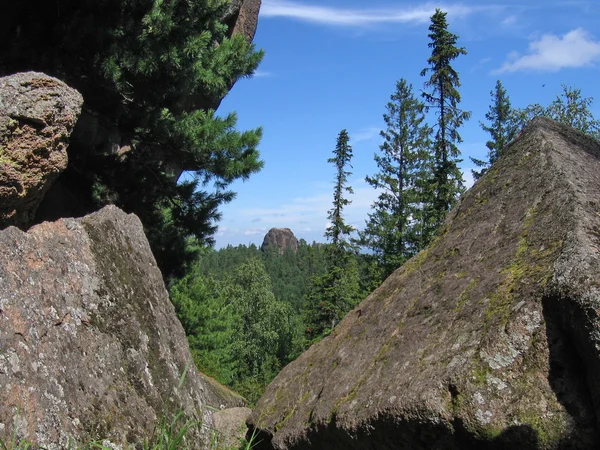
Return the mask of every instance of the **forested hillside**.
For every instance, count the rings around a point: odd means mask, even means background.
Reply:
[[[330,318],[318,320],[329,307],[318,293],[328,269],[328,245],[300,241],[297,252],[289,249],[281,253],[271,246],[264,251],[254,245],[229,246],[218,250],[207,248],[202,250],[198,259],[184,278],[172,282],[170,286],[171,299],[189,337],[191,347],[198,367],[221,382],[230,386],[251,401],[256,401],[266,386],[283,366],[295,358],[312,342],[331,332]],[[353,297],[360,300],[368,293],[370,280],[368,259],[350,251],[347,255],[365,283],[357,281]],[[319,326],[320,332],[314,333],[314,326]],[[339,319],[352,305],[348,305]]]

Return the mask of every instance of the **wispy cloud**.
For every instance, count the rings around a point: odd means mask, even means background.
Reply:
[[[298,237],[304,237],[310,240],[316,239],[324,240],[322,236],[326,228],[327,220],[327,212],[332,206],[332,186],[328,183],[321,183],[322,191],[310,196],[293,198],[289,203],[263,208],[242,208],[237,211],[241,223],[247,223],[248,227],[233,228],[219,227],[219,241],[232,240],[238,235],[240,243],[249,238],[256,241],[261,239],[270,227],[290,227]],[[363,227],[368,212],[377,195],[376,191],[361,179],[350,181],[355,193],[347,196],[353,202],[347,206],[344,213],[347,223],[359,228]],[[259,218],[262,226],[258,227],[253,226]]]
[[[475,8],[463,5],[448,5],[442,6],[429,3],[409,8],[375,9],[351,9],[312,5],[286,0],[263,0],[260,13],[262,17],[283,17],[302,21],[335,26],[363,27],[375,24],[388,23],[427,23],[437,7],[447,12],[454,17],[463,17],[472,13]]]
[[[270,77],[274,76],[273,73],[265,71],[257,70],[256,70],[253,75],[253,77],[258,78]]]
[[[369,141],[379,138],[380,134],[380,128],[372,126],[372,127],[363,128],[356,131],[350,133],[351,143],[354,144],[362,142]]]
[[[297,238],[303,238],[310,242],[314,240],[318,242],[325,242],[324,233],[328,225],[327,212],[332,208],[332,184],[319,182],[319,192],[310,196],[293,198],[289,203],[275,205],[263,208],[240,208],[235,211],[237,225],[232,227],[220,226],[217,235],[217,248],[229,244],[233,245],[254,243],[260,245],[263,237],[271,227],[286,227],[292,229]],[[344,209],[344,218],[346,223],[358,230],[363,229],[374,202],[379,195],[379,191],[372,188],[361,178],[350,179],[350,184],[354,189],[354,193],[347,196],[353,202]],[[463,173],[467,187],[473,186],[473,179],[469,168],[465,168]],[[258,227],[254,224],[258,217],[262,226]]]
[[[483,58],[482,58],[474,64],[471,68],[471,72],[473,72],[481,69],[493,59],[490,57],[485,57]]]
[[[529,45],[529,52],[523,56],[515,52],[509,55],[508,60],[499,68],[492,73],[500,73],[522,71],[546,71],[555,72],[564,68],[574,68],[592,65],[596,61],[600,60],[600,41],[595,40],[593,36],[581,28],[577,28],[561,36],[550,34],[544,34],[539,39],[532,41]]]
[[[244,236],[264,236],[266,233],[267,229],[263,227],[259,228],[247,229],[243,232]]]
[[[515,15],[511,15],[502,20],[501,24],[504,26],[511,26],[517,23],[518,17]]]

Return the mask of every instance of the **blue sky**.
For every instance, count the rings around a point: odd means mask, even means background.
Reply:
[[[484,159],[488,137],[479,126],[491,102],[490,92],[498,79],[502,81],[515,108],[534,103],[549,104],[561,91],[561,83],[580,88],[583,96],[597,98],[591,107],[596,117],[600,117],[600,3],[596,0],[582,1],[522,0],[431,3],[381,0],[359,1],[312,0],[308,1],[263,0],[255,44],[267,53],[254,77],[239,81],[222,103],[219,114],[237,110],[240,130],[263,126],[264,134],[260,149],[265,168],[246,181],[233,184],[238,197],[223,208],[215,246],[261,243],[265,233],[272,227],[290,227],[298,238],[324,242],[323,234],[327,225],[327,211],[331,208],[334,168],[328,162],[340,129],[348,129],[354,153],[351,183],[355,191],[345,215],[348,223],[362,229],[376,193],[363,179],[377,171],[372,157],[381,143],[379,132],[384,126],[382,114],[399,78],[408,79],[417,94],[423,89],[424,78],[419,75],[430,55],[428,32],[430,18],[436,7],[448,12],[449,30],[459,36],[458,44],[469,53],[456,59],[453,65],[460,75],[462,108],[472,112],[472,119],[462,127],[461,164],[467,183],[471,183],[469,156]]]

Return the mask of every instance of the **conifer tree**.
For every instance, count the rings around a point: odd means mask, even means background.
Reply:
[[[437,8],[431,20],[429,37],[431,41],[428,45],[433,51],[428,59],[429,67],[422,70],[421,76],[431,75],[424,85],[427,90],[422,94],[425,101],[427,110],[434,109],[437,118],[433,148],[433,173],[431,186],[433,222],[433,227],[437,228],[442,224],[447,213],[457,201],[458,194],[464,189],[462,175],[458,167],[460,152],[456,144],[462,142],[458,129],[470,116],[470,112],[462,111],[458,106],[461,100],[459,91],[460,83],[458,74],[450,64],[458,57],[467,53],[464,48],[456,46],[458,36],[449,32],[445,13]]]
[[[352,149],[349,143],[349,136],[345,129],[339,133],[333,157],[327,160],[336,167],[333,207],[328,213],[328,217],[330,224],[325,233],[329,243],[326,249],[327,261],[327,268],[324,274],[313,278],[308,292],[304,316],[306,327],[306,335],[309,342],[314,342],[329,334],[349,310],[357,304],[361,296],[357,261],[352,252],[348,236],[354,229],[344,221],[343,209],[352,202],[344,196],[354,192],[348,184],[348,176],[352,175],[347,169],[351,167]]]
[[[330,240],[333,245],[340,245],[343,241],[343,236],[349,234],[353,228],[345,224],[342,214],[344,207],[352,202],[344,197],[344,192],[350,194],[354,193],[352,187],[348,185],[348,178],[352,173],[346,169],[351,166],[351,160],[353,156],[352,148],[349,143],[350,139],[346,129],[342,129],[337,138],[335,150],[333,152],[334,156],[328,159],[328,162],[334,165],[336,169],[334,193],[333,208],[329,210],[328,215],[331,225],[326,231],[325,236]]]
[[[381,192],[374,204],[365,229],[359,233],[359,243],[372,250],[385,277],[422,248],[424,243],[423,228],[424,215],[422,187],[429,177],[429,151],[431,128],[425,123],[424,104],[414,96],[412,85],[402,78],[396,85],[396,90],[386,107],[387,111],[383,117],[388,128],[380,133],[385,142],[380,146],[381,154],[373,156],[380,171],[372,177],[367,176],[366,181]]]
[[[343,129],[338,136],[333,157],[327,161],[335,166],[336,170],[334,189],[333,207],[328,212],[328,219],[330,224],[325,233],[325,237],[330,241],[332,257],[331,261],[333,266],[341,266],[343,263],[344,255],[348,247],[349,243],[347,236],[353,231],[353,227],[347,224],[343,217],[343,209],[352,202],[344,195],[353,193],[352,187],[348,185],[348,177],[352,174],[346,169],[352,165],[350,163],[353,155],[352,148],[349,143],[349,137],[347,130]]]
[[[476,180],[483,175],[496,160],[503,154],[506,147],[515,137],[519,129],[514,112],[511,106],[510,100],[500,80],[497,80],[495,88],[491,93],[492,101],[488,111],[485,116],[489,122],[489,126],[480,121],[480,125],[483,130],[490,134],[491,138],[486,144],[488,151],[488,157],[487,161],[482,160],[471,157],[472,162],[483,169],[478,171],[472,170],[473,175]]]

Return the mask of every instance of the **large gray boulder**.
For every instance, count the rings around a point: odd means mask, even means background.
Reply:
[[[185,413],[181,424],[190,419],[202,424],[192,430],[188,439],[188,448],[205,448],[212,432],[212,411],[228,407],[243,406],[243,399],[196,371],[184,332],[176,316],[138,218],[110,205],[98,212],[80,219],[62,219],[54,223],[44,222],[25,233],[14,226],[0,232],[0,399],[0,440],[9,441],[13,434],[49,449],[65,449],[70,438],[79,444],[103,438],[121,447],[148,439],[160,419],[172,420],[180,410]]]
[[[38,206],[50,186],[67,166],[68,161],[67,152],[69,137],[79,117],[83,101],[82,96],[61,81],[41,73],[27,72],[0,78],[0,229],[12,224],[24,228],[30,224]]]
[[[261,431],[265,448],[278,449],[502,449],[600,449],[600,320],[600,144],[580,133],[540,117],[531,122],[488,173],[476,183],[450,215],[440,236],[431,246],[401,267],[341,322],[332,335],[312,347],[284,369],[268,387],[249,420],[250,426]]]

